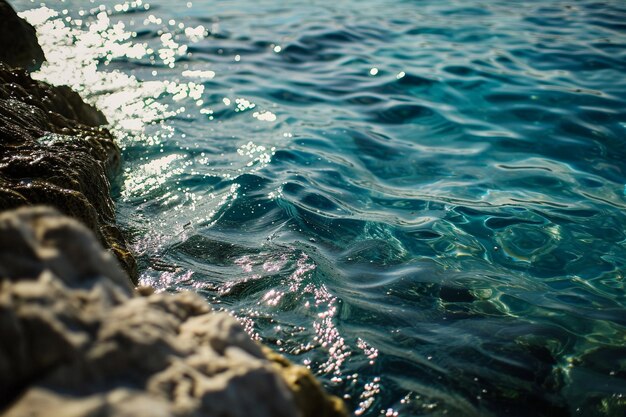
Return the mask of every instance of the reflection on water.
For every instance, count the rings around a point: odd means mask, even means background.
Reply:
[[[626,213],[626,80],[625,6],[619,1],[540,2],[410,1],[281,2],[236,0],[232,2],[90,1],[36,2],[17,0],[13,2],[36,27],[48,59],[35,77],[72,87],[105,112],[124,150],[125,166],[115,184],[119,220],[129,232],[141,266],[141,282],[163,291],[193,290],[238,317],[251,335],[313,370],[332,391],[345,398],[356,416],[497,416],[617,416],[626,414]]]

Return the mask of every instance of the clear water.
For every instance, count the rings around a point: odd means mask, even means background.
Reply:
[[[106,112],[124,148],[125,168],[115,186],[119,220],[129,232],[140,263],[142,283],[167,291],[193,290],[241,319],[251,335],[314,371],[331,391],[345,398],[355,415],[372,416],[626,416],[626,4],[622,1],[497,1],[274,0],[113,2],[16,0],[12,3],[36,24],[50,62],[36,77],[71,85]]]

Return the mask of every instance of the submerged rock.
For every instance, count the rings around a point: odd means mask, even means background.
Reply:
[[[0,0],[0,62],[4,62],[12,67],[21,67],[29,70],[39,68],[45,59],[44,54],[37,40],[36,36],[35,29],[17,15],[8,3],[4,0]]]
[[[104,250],[85,227],[49,208],[21,208],[0,215],[0,407],[4,416],[92,416],[96,415],[151,416],[331,417],[346,415],[340,400],[326,395],[307,369],[291,364],[276,354],[268,352],[251,340],[237,321],[225,313],[213,313],[205,301],[192,293],[168,294],[135,293],[111,255]]]

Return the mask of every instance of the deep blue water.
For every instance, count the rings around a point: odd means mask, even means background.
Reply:
[[[113,2],[109,1],[42,1],[54,14],[36,2],[15,0],[13,4],[36,22],[50,63],[39,77],[70,84],[106,112],[124,148],[124,172],[115,183],[119,218],[138,254],[142,283],[169,291],[192,290],[241,319],[251,335],[313,370],[331,391],[343,397],[357,416],[625,416],[626,408],[626,3],[622,1],[496,1],[274,0]]]

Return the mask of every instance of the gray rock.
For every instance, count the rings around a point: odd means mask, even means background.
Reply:
[[[50,208],[21,208],[0,214],[0,406],[1,416],[133,416],[197,416],[246,417],[346,416],[339,399],[327,396],[309,372],[265,351],[250,339],[235,319],[224,313],[213,313],[206,302],[192,293],[154,294],[150,291],[135,292],[111,254],[105,251],[86,227]]]

